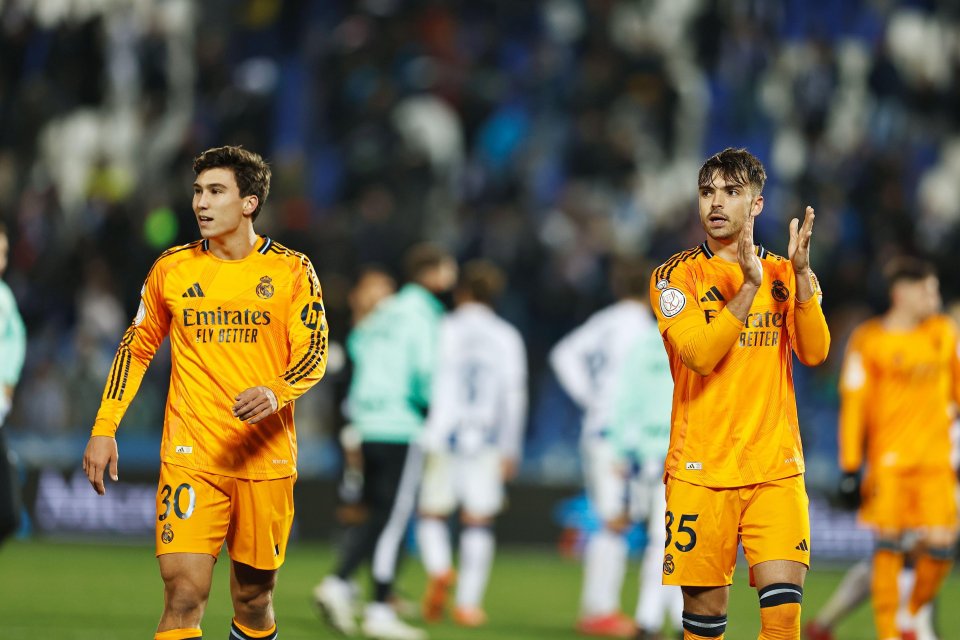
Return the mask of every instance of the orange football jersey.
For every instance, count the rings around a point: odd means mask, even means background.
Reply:
[[[791,262],[757,245],[756,251],[763,265],[763,280],[744,323],[725,309],[726,302],[736,295],[744,280],[740,265],[715,256],[705,242],[698,247],[678,253],[654,271],[651,280],[651,300],[670,360],[674,384],[670,445],[664,472],[686,482],[716,488],[739,487],[792,476],[805,471],[792,376],[792,352],[796,351],[802,363],[817,364],[825,358],[829,344],[829,333],[820,306],[820,289],[813,275],[814,297],[802,303],[796,302],[796,277]],[[718,349],[716,365],[701,374],[684,363],[691,349]]]
[[[324,375],[327,353],[327,328],[319,280],[308,258],[262,236],[253,252],[242,260],[222,260],[210,253],[206,239],[170,249],[160,255],[146,278],[137,315],[121,341],[108,378],[92,434],[114,436],[121,419],[137,391],[147,367],[164,337],[170,335],[172,367],[161,446],[162,461],[211,473],[247,479],[273,479],[295,474],[297,449],[294,421],[294,401]],[[242,422],[231,414],[236,397],[242,390],[261,385],[274,390],[280,409],[255,425]]]
[[[857,471],[865,460],[873,470],[949,469],[951,446],[949,432],[955,406],[960,399],[960,361],[957,332],[948,316],[937,315],[908,331],[889,330],[885,327],[882,318],[869,319],[856,329],[849,339],[840,382],[841,402],[839,430],[840,466],[845,471]]]

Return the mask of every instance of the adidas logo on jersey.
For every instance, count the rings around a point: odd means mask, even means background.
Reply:
[[[700,300],[700,302],[710,302],[725,301],[725,299],[721,292],[718,290],[716,286],[712,286]]]
[[[805,551],[805,552],[810,550],[809,549],[806,539],[802,539],[800,543],[795,547],[796,550]]]
[[[182,297],[205,297],[205,295],[199,284],[200,283],[194,283],[187,291],[182,294]]]

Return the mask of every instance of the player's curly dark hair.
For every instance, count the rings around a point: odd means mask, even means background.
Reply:
[[[929,261],[919,257],[904,255],[900,255],[892,258],[886,263],[883,269],[883,274],[889,288],[901,280],[916,282],[938,275],[935,266]]]
[[[744,148],[737,149],[729,147],[715,154],[706,160],[700,169],[698,179],[698,186],[702,188],[710,185],[715,174],[719,174],[725,181],[743,185],[749,185],[756,196],[761,193],[766,180],[766,172],[760,160]]]
[[[197,176],[205,170],[216,168],[227,168],[233,171],[239,191],[241,197],[256,195],[258,202],[257,206],[252,215],[252,220],[256,220],[267,197],[270,189],[271,173],[270,167],[259,154],[247,150],[240,146],[222,146],[204,151],[195,158],[193,164],[193,170]]]

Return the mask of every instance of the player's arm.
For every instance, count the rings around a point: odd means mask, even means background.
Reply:
[[[513,336],[512,345],[504,355],[506,359],[505,367],[503,422],[499,443],[501,454],[501,469],[504,480],[510,480],[515,476],[521,457],[528,408],[526,351],[521,337],[518,333]]]
[[[860,471],[863,464],[867,434],[867,408],[870,397],[872,381],[867,347],[864,343],[864,332],[858,328],[850,338],[842,367],[839,387],[840,395],[840,404],[838,434],[838,461],[842,475],[840,487],[840,497],[845,506],[852,509],[860,505]]]
[[[243,421],[254,424],[273,414],[303,394],[322,378],[326,368],[328,329],[320,284],[312,265],[305,256],[301,261],[298,274],[294,279],[292,297],[287,320],[287,335],[290,357],[287,367],[280,375],[262,385],[244,390],[235,397],[236,402],[232,409],[234,416]]]
[[[674,269],[668,287],[659,292],[655,273],[651,282],[651,303],[658,317],[661,332],[679,354],[684,365],[701,376],[709,375],[735,344],[738,339],[750,308],[762,282],[762,264],[756,253],[753,241],[754,216],[748,215],[743,225],[738,242],[738,260],[745,279],[736,294],[716,316],[709,320],[698,305],[695,284],[685,277],[686,271],[681,269],[682,263]],[[669,305],[664,296],[673,289],[672,296],[681,296],[680,311],[670,315],[677,305]],[[686,300],[692,301],[688,308]]]
[[[588,357],[594,340],[592,334],[592,325],[590,321],[575,329],[556,344],[549,354],[549,363],[563,390],[582,408],[588,406],[593,390],[593,386],[588,364]]]
[[[2,385],[2,397],[0,397],[0,426],[4,421],[7,413],[11,407],[14,389],[20,378],[25,358],[26,348],[26,333],[25,326],[17,308],[15,299],[8,289],[4,292],[7,299],[4,310],[5,317],[0,335],[0,353],[4,353],[4,358],[0,362],[0,385]]]
[[[432,388],[430,394],[428,414],[420,440],[425,451],[434,452],[441,450],[456,420],[456,401],[463,396],[458,387],[464,383],[460,363],[462,359],[455,336],[456,328],[448,319],[444,319],[440,325],[436,369],[432,378]]]
[[[814,366],[823,362],[828,355],[830,343],[830,333],[820,303],[822,295],[816,278],[810,268],[809,251],[815,217],[813,207],[807,206],[805,212],[805,216],[802,226],[797,218],[792,219],[789,226],[790,238],[788,248],[788,256],[794,269],[796,294],[792,332],[794,349],[800,361],[805,365]]]
[[[94,490],[102,496],[105,492],[103,473],[108,470],[112,480],[118,481],[118,452],[115,435],[122,418],[137,392],[147,369],[160,344],[169,331],[170,313],[163,300],[161,269],[154,265],[141,292],[141,300],[136,316],[124,335],[116,352],[102,396],[100,405],[83,458],[83,468]]]

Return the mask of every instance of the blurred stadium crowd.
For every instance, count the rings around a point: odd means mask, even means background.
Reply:
[[[614,255],[641,255],[653,264],[703,239],[696,213],[696,171],[705,156],[727,146],[746,146],[766,163],[770,178],[757,236],[772,252],[786,253],[788,221],[810,203],[817,211],[813,264],[825,290],[824,306],[836,345],[826,366],[796,372],[811,486],[831,485],[835,473],[836,377],[847,333],[854,322],[883,307],[882,262],[896,253],[920,253],[937,262],[947,301],[960,292],[960,80],[960,5],[946,0],[548,0],[353,0],[208,0],[0,0],[0,214],[11,231],[11,262],[8,274],[30,334],[27,364],[7,427],[14,436],[86,438],[118,339],[135,310],[142,278],[163,248],[198,237],[190,205],[193,156],[208,147],[241,143],[270,159],[275,180],[257,230],[308,254],[321,274],[333,341],[342,341],[350,325],[346,294],[359,267],[375,262],[396,270],[402,251],[419,238],[440,241],[463,259],[486,256],[507,269],[511,279],[502,310],[528,340],[534,401],[528,440],[529,466],[576,450],[577,420],[544,365],[547,349],[591,312],[612,301],[606,273]],[[325,442],[339,419],[336,375],[297,406],[304,442]],[[167,370],[154,365],[122,430],[159,435]]]

